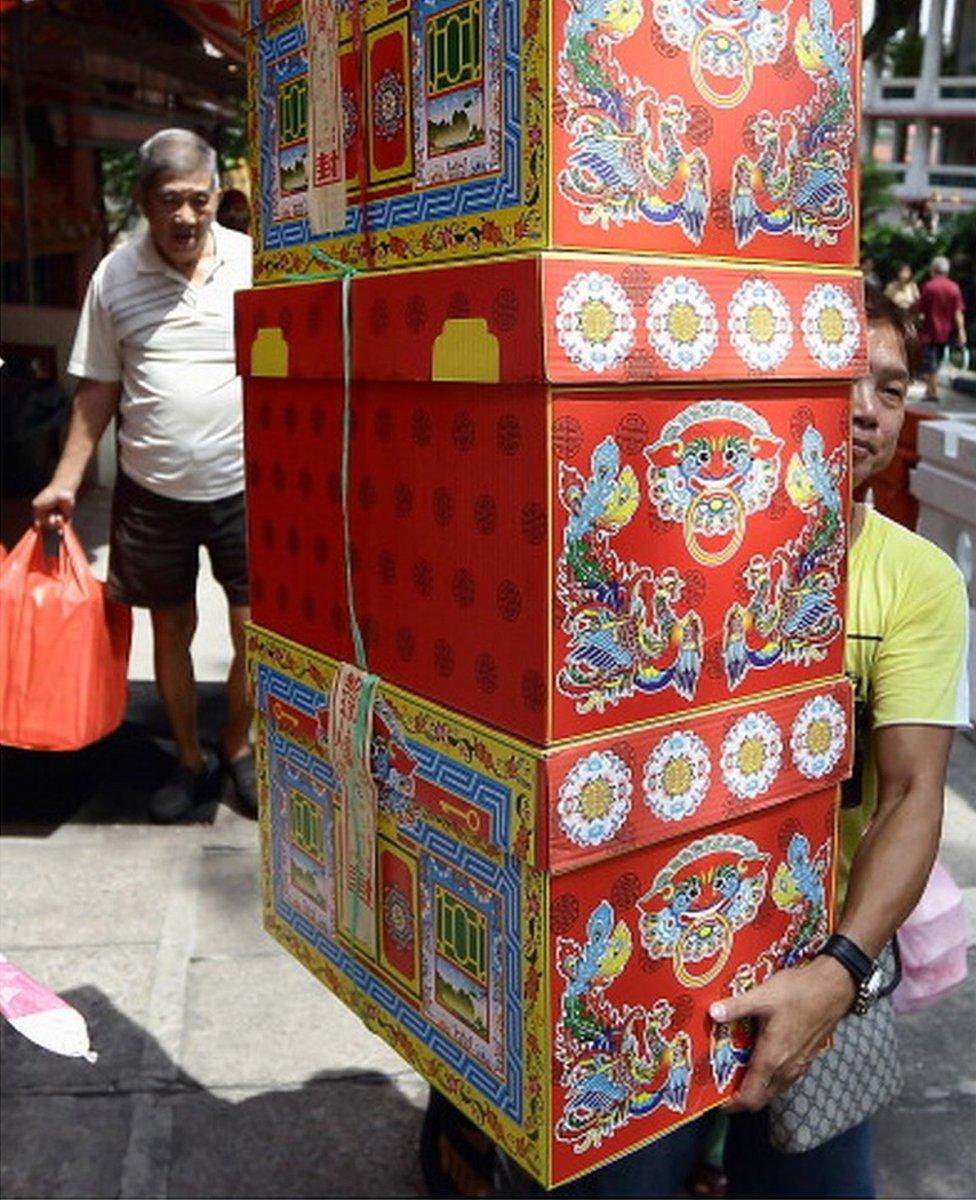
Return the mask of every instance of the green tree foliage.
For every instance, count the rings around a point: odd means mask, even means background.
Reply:
[[[866,229],[879,220],[888,211],[897,205],[892,189],[896,181],[896,176],[870,157],[865,157],[861,163],[860,190],[861,225]]]
[[[968,260],[968,271],[976,259],[976,210],[969,210],[941,221],[935,232],[905,224],[894,225],[879,222],[865,223],[862,236],[862,253],[871,256],[875,263],[875,268],[884,283],[894,277],[900,263],[908,263],[920,281],[927,277],[930,261],[937,255],[945,255],[956,268]]]

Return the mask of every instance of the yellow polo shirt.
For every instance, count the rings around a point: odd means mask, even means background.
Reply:
[[[845,671],[855,684],[855,773],[844,789],[844,807],[841,814],[838,901],[842,905],[854,851],[877,806],[878,779],[870,742],[872,729],[895,724],[930,724],[950,727],[968,724],[968,687],[967,674],[968,606],[964,578],[956,565],[939,547],[869,508],[861,531],[850,550]]]

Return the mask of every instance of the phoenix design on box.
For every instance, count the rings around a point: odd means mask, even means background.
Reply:
[[[622,561],[610,545],[613,536],[631,520],[639,504],[639,484],[633,468],[622,464],[619,446],[609,435],[593,449],[589,479],[567,464],[559,463],[559,498],[568,515],[564,533],[564,549],[557,566],[556,593],[563,610],[562,630],[569,636],[566,660],[556,679],[560,693],[575,699],[578,712],[601,711],[636,693],[653,693],[672,686],[685,699],[693,698],[701,670],[704,626],[697,610],[678,611],[686,582],[673,566],[657,570]]]
[[[556,1034],[556,1056],[561,1068],[560,1084],[566,1092],[563,1110],[555,1128],[556,1137],[581,1153],[597,1145],[633,1119],[646,1116],[662,1106],[680,1114],[685,1111],[690,1087],[693,1052],[691,1037],[686,1031],[671,1032],[674,1007],[662,998],[648,1008],[643,1005],[615,1006],[605,994],[626,967],[632,953],[632,937],[625,920],[617,920],[611,903],[604,899],[593,909],[587,922],[587,939],[582,945],[573,939],[560,937],[557,944],[557,970],[565,982]]]

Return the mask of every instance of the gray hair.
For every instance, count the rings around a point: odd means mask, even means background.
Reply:
[[[950,264],[947,257],[941,255],[934,257],[930,265],[933,274],[942,275],[948,275],[950,270]]]
[[[172,128],[159,131],[143,142],[138,151],[139,159],[138,183],[142,190],[148,189],[159,174],[192,174],[206,172],[211,176],[214,188],[219,186],[219,180],[216,151],[202,138],[190,130],[179,128]]]

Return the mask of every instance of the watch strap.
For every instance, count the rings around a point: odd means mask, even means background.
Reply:
[[[847,970],[858,989],[870,976],[876,967],[874,961],[851,940],[840,934],[832,934],[818,953],[831,956]]]

